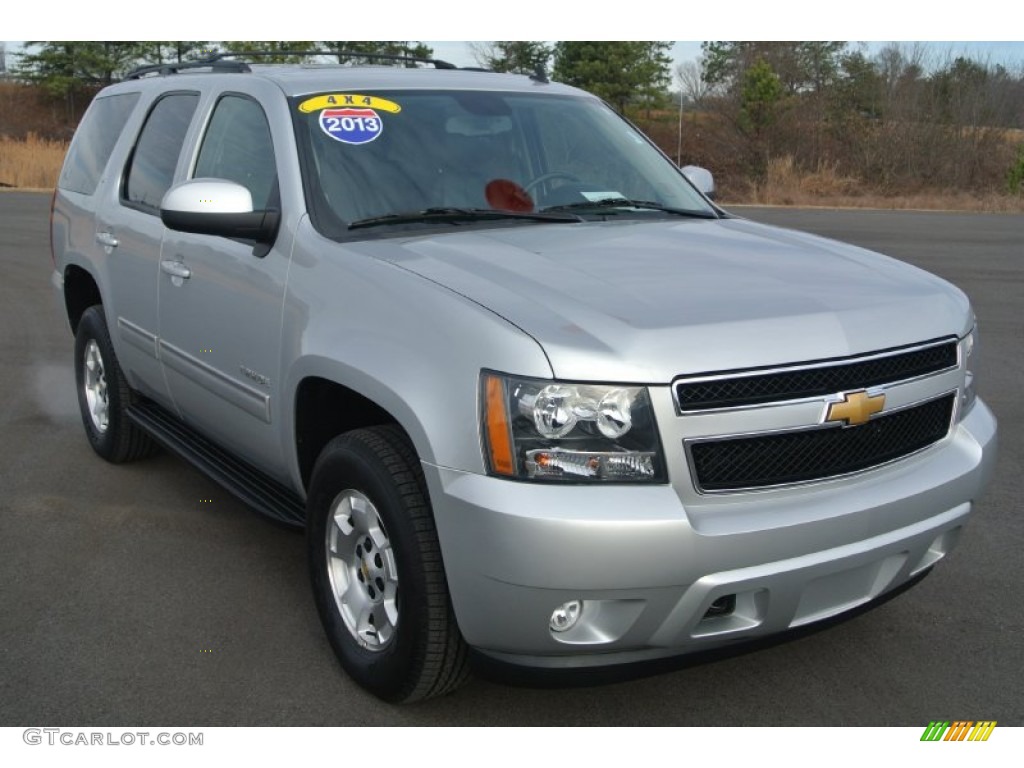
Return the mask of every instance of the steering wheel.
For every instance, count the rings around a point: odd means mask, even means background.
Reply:
[[[547,181],[558,179],[564,179],[578,183],[583,183],[581,179],[572,173],[565,171],[552,171],[540,175],[530,180],[522,189],[532,196],[532,190],[539,185]]]

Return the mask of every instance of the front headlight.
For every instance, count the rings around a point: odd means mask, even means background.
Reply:
[[[964,389],[961,397],[960,418],[964,418],[976,402],[976,378],[978,358],[978,334],[977,323],[974,327],[961,341],[961,354],[965,369]]]
[[[485,454],[490,474],[520,479],[571,482],[665,482],[665,470],[649,394],[645,387],[590,384],[527,379],[486,372],[481,377],[482,431]]]

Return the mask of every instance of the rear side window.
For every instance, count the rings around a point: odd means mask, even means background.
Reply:
[[[139,98],[139,93],[127,93],[95,99],[77,130],[63,167],[58,186],[62,189],[89,195],[94,193],[116,143]]]
[[[123,200],[137,207],[156,212],[164,195],[172,184],[179,155],[199,98],[196,93],[174,93],[161,98],[151,110],[140,134],[131,158],[122,194]]]
[[[236,182],[249,189],[256,211],[270,207],[277,177],[274,151],[269,125],[262,107],[252,99],[228,94],[217,103],[199,154],[194,176],[218,178]]]

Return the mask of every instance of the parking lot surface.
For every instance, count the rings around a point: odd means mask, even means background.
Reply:
[[[699,665],[679,664],[656,675],[632,674],[613,683],[548,687],[501,682],[492,675],[475,677],[465,688],[446,698],[400,709],[382,703],[361,691],[342,674],[322,632],[308,587],[302,535],[286,531],[256,515],[182,461],[165,454],[135,465],[109,466],[92,453],[83,434],[73,385],[72,339],[55,307],[49,282],[48,194],[0,192],[0,602],[0,725],[537,725],[924,725],[935,719],[997,720],[1000,725],[1024,725],[1024,620],[1019,606],[1024,592],[1024,479],[1024,396],[1024,216],[742,208],[734,212],[749,218],[835,237],[904,259],[953,281],[971,296],[979,318],[983,358],[980,391],[1001,422],[1001,454],[994,484],[980,502],[957,550],[917,587],[865,615],[781,644]]]

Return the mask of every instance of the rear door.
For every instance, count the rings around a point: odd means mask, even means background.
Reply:
[[[98,246],[105,251],[107,267],[106,283],[110,294],[107,319],[120,363],[134,389],[166,405],[170,405],[169,395],[158,357],[157,338],[159,323],[157,304],[159,265],[164,226],[159,216],[159,205],[165,192],[172,185],[185,141],[199,101],[198,92],[185,91],[163,94],[154,100],[123,168],[112,181],[97,212],[95,238]]]

